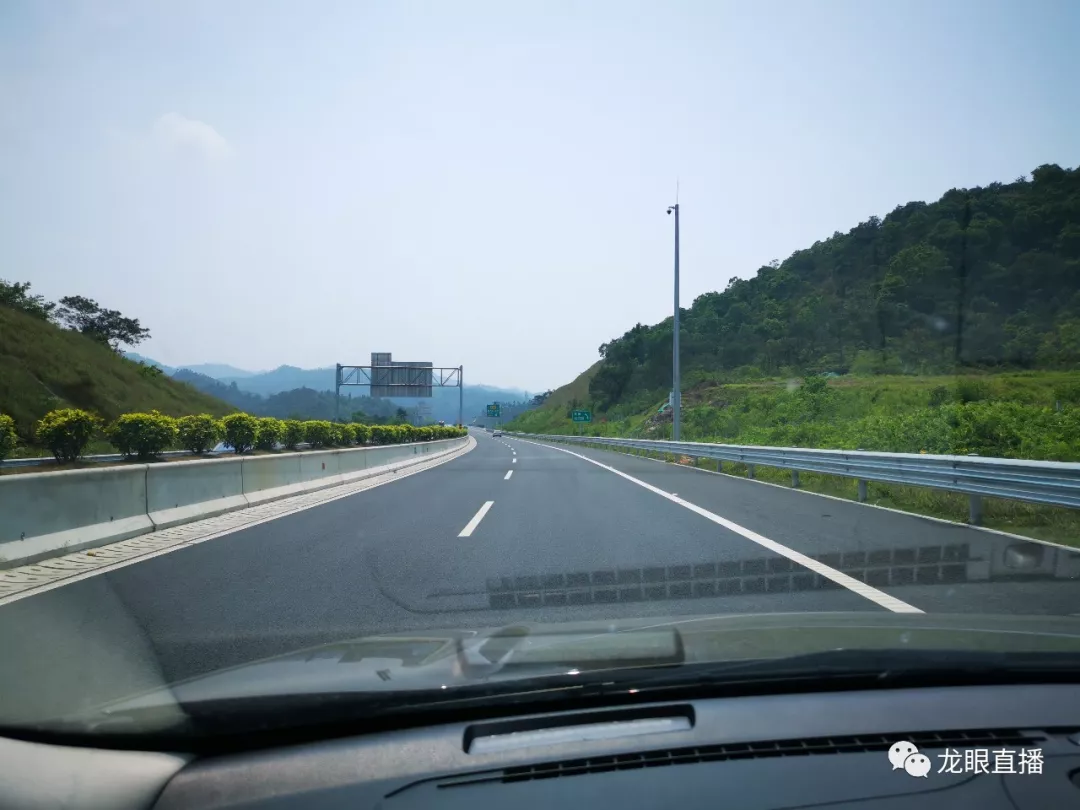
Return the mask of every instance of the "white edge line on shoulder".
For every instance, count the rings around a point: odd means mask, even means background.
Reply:
[[[615,474],[679,505],[747,539],[796,563],[893,612],[900,613],[924,613],[920,609],[805,555],[694,504],[608,465],[569,450],[551,445],[542,444],[541,446],[569,454]]]

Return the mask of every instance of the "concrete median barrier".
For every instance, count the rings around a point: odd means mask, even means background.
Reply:
[[[125,465],[90,469],[0,476],[0,568],[8,568],[133,537],[141,534],[312,491],[351,482],[417,463],[468,444],[468,439],[449,439],[429,443],[286,453],[271,455]]]
[[[28,563],[65,553],[130,538],[153,530],[153,524],[147,513],[146,487],[147,465],[138,465],[14,475],[0,477],[0,567]]]
[[[146,509],[155,529],[162,529],[199,519],[211,517],[248,506],[243,490],[242,458],[148,464],[146,486]]]
[[[370,460],[371,456],[371,448],[362,448],[360,453],[351,449],[339,451],[337,456],[338,470],[342,475],[344,480],[351,480],[350,477],[355,478],[357,473],[361,473],[371,466]]]
[[[242,463],[243,491],[248,504],[253,506],[304,492],[304,485],[301,475],[301,452],[276,455],[244,457]]]
[[[305,491],[311,491],[337,485],[342,483],[338,457],[341,452],[364,453],[363,449],[359,448],[351,451],[325,450],[303,453],[300,457],[301,464],[300,475]]]

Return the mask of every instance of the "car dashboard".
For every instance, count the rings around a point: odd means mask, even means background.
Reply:
[[[958,808],[1039,810],[1080,805],[1080,685],[1048,684],[894,689],[728,697],[512,716],[366,734],[202,757],[181,752],[98,750],[9,739],[0,740],[0,806],[18,808],[151,808],[155,810],[295,808],[405,808],[503,806],[524,810],[574,804],[596,807],[765,808]],[[903,740],[929,759],[928,773],[916,776],[894,762],[889,749]],[[1009,751],[1013,772],[1007,772],[1004,751]]]

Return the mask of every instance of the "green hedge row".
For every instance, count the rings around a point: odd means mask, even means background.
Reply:
[[[455,427],[416,427],[408,425],[376,426],[337,423],[321,420],[301,421],[252,416],[244,413],[231,414],[219,420],[205,414],[175,418],[157,412],[124,414],[103,429],[103,421],[96,415],[78,409],[61,409],[49,413],[37,423],[35,434],[37,441],[50,450],[58,462],[71,462],[82,456],[90,442],[99,431],[126,457],[147,460],[174,446],[200,455],[222,442],[238,454],[254,449],[271,450],[281,445],[291,450],[303,442],[314,448],[374,445],[426,441],[466,436],[466,429]],[[8,416],[0,414],[0,462],[16,447],[17,437],[14,421]]]

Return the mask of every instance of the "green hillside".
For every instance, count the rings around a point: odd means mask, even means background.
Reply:
[[[122,357],[108,347],[77,332],[60,328],[46,320],[0,305],[0,412],[14,417],[19,434],[28,439],[35,422],[48,411],[60,407],[75,407],[93,411],[109,421],[125,412],[156,410],[175,416],[197,413],[223,415],[234,410],[230,405]]]
[[[1045,165],[1012,183],[948,192],[936,203],[913,202],[899,207],[883,219],[871,217],[845,234],[840,233],[759,270],[751,279],[733,279],[724,291],[702,294],[682,313],[680,335],[684,397],[695,390],[776,380],[781,382],[821,373],[843,377],[891,376],[906,379],[1050,370],[1072,373],[1080,367],[1080,171]],[[572,384],[574,404],[593,407],[599,418],[622,422],[648,413],[666,400],[671,381],[672,318],[653,326],[639,325],[600,347],[601,361]],[[521,423],[536,426],[553,420],[566,402],[554,399]],[[1041,405],[1072,399],[1067,381],[1056,380],[1049,388],[1065,386],[1065,393],[1046,390]],[[719,432],[732,438],[744,432],[729,426]]]
[[[681,314],[682,439],[740,444],[959,454],[1066,461],[1080,461],[1080,171],[1042,165],[1027,179],[968,190],[951,190],[935,203],[911,203],[760,269],[753,278],[732,280],[724,291],[701,295]],[[653,326],[638,325],[600,348],[601,360],[540,407],[505,425],[508,430],[670,439],[673,419],[665,407],[671,382],[672,318]],[[1080,545],[1080,512],[990,500],[984,516],[990,526]],[[872,484],[871,502],[963,521],[967,502],[950,493]],[[810,474],[801,477],[804,489],[855,498],[855,482]],[[570,420],[571,409],[592,408],[594,423],[581,427]],[[787,482],[787,471],[758,469],[759,479]]]
[[[684,381],[688,387],[712,375],[736,381],[819,372],[870,374],[952,374],[973,370],[1076,368],[1080,355],[1080,171],[1042,165],[1023,181],[964,190],[951,190],[935,203],[914,202],[899,207],[883,219],[875,217],[759,270],[751,279],[733,279],[724,291],[701,294],[682,315],[680,337]],[[601,347],[601,365],[590,384],[590,399],[600,411],[626,404],[638,409],[666,394],[671,378],[672,319],[653,326],[639,325]]]

